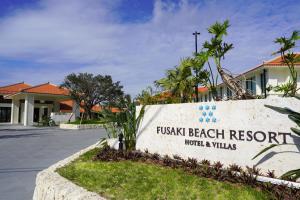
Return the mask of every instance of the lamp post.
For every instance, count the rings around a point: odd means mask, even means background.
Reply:
[[[200,32],[195,31],[193,34],[195,37],[195,54],[197,54],[197,36],[200,35]],[[195,88],[196,102],[199,102],[198,89],[198,83],[196,83]],[[196,67],[196,73],[195,71],[196,74],[196,78],[198,78],[198,70]]]

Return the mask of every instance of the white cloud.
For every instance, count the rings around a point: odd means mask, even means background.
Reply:
[[[175,4],[171,2],[156,1],[151,20],[135,23],[123,23],[117,11],[118,4],[122,1],[74,0],[42,0],[39,5],[32,9],[18,10],[13,14],[3,18],[0,22],[0,57],[7,59],[25,60],[33,63],[33,66],[21,66],[13,70],[8,66],[0,65],[1,72],[0,77],[5,82],[14,82],[22,80],[35,83],[46,81],[60,83],[66,74],[73,72],[89,72],[105,74],[111,74],[115,80],[120,80],[125,87],[126,91],[135,94],[155,80],[161,77],[166,69],[175,66],[182,57],[191,55],[194,48],[194,39],[191,33],[196,30],[201,32],[199,43],[209,38],[205,28],[217,20],[230,19],[232,26],[229,31],[228,41],[234,42],[235,48],[226,58],[225,66],[234,72],[240,72],[269,58],[276,47],[272,42],[274,38],[300,27],[300,15],[297,11],[300,5],[286,6],[281,11],[273,10],[277,6],[266,3],[247,1],[206,1],[196,4],[185,1]]]

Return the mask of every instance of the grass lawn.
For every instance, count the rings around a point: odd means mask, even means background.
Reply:
[[[91,159],[99,149],[95,149],[81,156],[81,157],[67,166],[58,169],[58,173],[64,177],[89,190],[100,194],[109,199],[184,199],[205,199],[209,200],[214,199],[236,199],[246,200],[251,199],[255,200],[266,199],[270,199],[270,195],[250,187],[223,182],[219,182],[211,179],[201,178],[194,175],[190,175],[179,169],[173,169],[155,165],[138,162],[129,161],[111,162],[92,161]]]
[[[104,122],[100,120],[96,119],[92,119],[94,120],[82,120],[82,123],[81,124],[103,124]],[[72,124],[79,125],[80,123],[80,120],[77,120],[73,122],[69,122],[68,124]]]

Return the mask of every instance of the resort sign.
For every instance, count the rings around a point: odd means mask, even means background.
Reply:
[[[262,131],[259,131],[231,130],[225,133],[224,129],[207,129],[202,128],[202,129],[198,128],[168,127],[157,126],[156,130],[157,134],[167,135],[174,136],[181,136],[185,137],[184,144],[187,145],[205,147],[219,148],[221,149],[236,150],[237,148],[236,141],[253,142],[260,142],[264,143],[267,142],[271,144],[287,144],[287,138],[291,137],[291,133],[275,132],[270,131],[266,133]],[[231,141],[234,143],[218,142],[211,142],[206,139],[213,139]]]
[[[291,169],[300,168],[299,146],[292,144],[300,143],[290,130],[295,124],[286,116],[264,106],[265,105],[270,105],[282,107],[300,108],[300,101],[292,98],[275,98],[271,99],[257,100],[210,102],[181,104],[154,105],[147,106],[146,111],[137,136],[137,149],[143,150],[147,150],[152,153],[157,153],[170,156],[179,155],[185,158],[195,158],[199,160],[207,159],[213,162],[220,161],[226,165],[237,164],[243,167],[250,166],[256,166],[266,172],[269,170],[275,170],[275,173],[279,175]],[[279,146],[254,160],[251,159],[264,148],[273,144]],[[282,144],[291,144],[293,145],[281,145]]]

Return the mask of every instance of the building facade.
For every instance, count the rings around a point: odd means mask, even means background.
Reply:
[[[282,60],[280,56],[265,62],[247,71],[236,77],[236,78],[245,90],[246,90],[253,95],[259,98],[265,98],[271,95],[277,95],[279,96],[283,94],[279,92],[275,92],[272,88],[287,82],[290,80],[290,73],[287,65],[283,64]],[[231,99],[234,95],[232,91],[223,83],[220,83],[217,87],[217,92],[218,94],[217,99],[222,100],[227,100]],[[199,97],[200,101],[204,102],[214,100],[211,91],[206,87],[201,87],[198,89],[199,93]],[[296,63],[295,68],[297,72],[298,78],[298,85],[300,88],[300,63]],[[300,56],[298,53],[297,56]]]
[[[32,86],[23,82],[14,84],[0,87],[0,123],[23,124],[24,126],[28,126],[33,125],[40,122],[45,117],[50,117],[51,112],[60,112],[62,111],[61,107],[63,107],[63,102],[71,100],[68,90],[55,85],[50,83],[41,84],[41,85]],[[72,105],[71,110],[69,107],[63,111],[69,112],[73,112],[76,117],[79,116],[80,110],[75,101]]]

